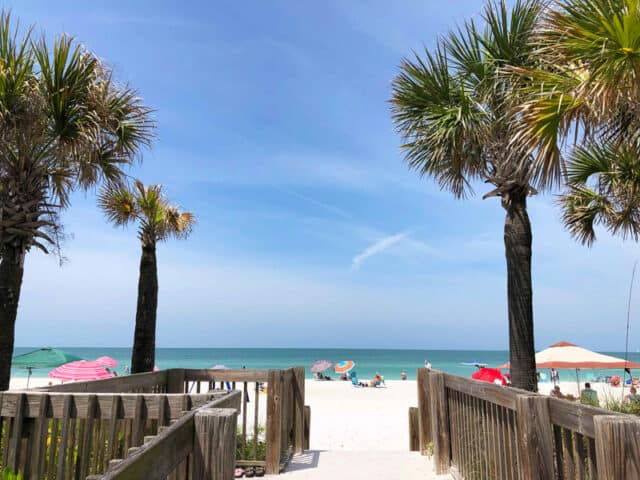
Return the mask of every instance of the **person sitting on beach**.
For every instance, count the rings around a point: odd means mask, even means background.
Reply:
[[[402,370],[401,375],[401,379],[403,380],[407,380],[407,372],[404,370]]]
[[[557,385],[551,390],[550,395],[551,397],[560,398],[564,398],[564,394],[561,392],[560,387],[561,386]]]
[[[580,402],[583,404],[599,407],[599,402],[598,398],[597,391],[593,390],[589,382],[585,382],[585,388],[581,391],[580,398]]]
[[[633,403],[638,402],[640,401],[640,396],[637,395],[637,391],[635,387],[631,387],[630,392],[629,394],[624,397],[624,403],[629,404]]]
[[[381,385],[382,379],[379,373],[376,372],[375,376],[373,378],[370,382],[371,387],[377,387]]]

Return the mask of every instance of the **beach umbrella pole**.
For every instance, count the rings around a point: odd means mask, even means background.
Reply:
[[[580,396],[580,389],[579,374],[579,370],[580,369],[576,368],[576,374],[577,390],[577,394],[579,398]]]

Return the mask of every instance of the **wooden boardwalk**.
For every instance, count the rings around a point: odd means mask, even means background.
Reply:
[[[355,388],[345,382],[307,382],[306,386],[306,402],[311,408],[311,450],[293,457],[282,476],[283,480],[334,480],[351,479],[374,480],[417,479],[424,480],[440,478],[449,480],[449,476],[435,476],[432,462],[427,458],[409,450],[407,407],[417,404],[416,383],[388,382],[388,388]]]
[[[435,476],[432,461],[417,453],[405,451],[344,451],[340,450],[328,451],[316,451],[312,450],[299,455],[294,456],[284,473],[279,476],[284,480],[328,480],[334,479],[365,480],[393,480],[416,479],[424,480],[439,479],[447,480],[451,478],[449,475]]]

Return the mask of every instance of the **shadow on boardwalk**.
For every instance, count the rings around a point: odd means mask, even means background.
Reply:
[[[429,459],[414,452],[392,451],[324,451],[312,450],[293,457],[286,470],[281,476],[285,480],[291,479],[300,480],[340,480],[344,479],[355,480],[403,480],[408,478],[424,480],[435,479],[450,479],[450,475],[436,476],[433,472],[433,465]]]

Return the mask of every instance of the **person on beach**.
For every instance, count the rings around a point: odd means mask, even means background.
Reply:
[[[635,387],[631,387],[630,392],[630,393],[625,396],[623,401],[625,402],[623,403],[630,404],[635,403],[640,401],[640,396],[637,395],[637,391]]]
[[[560,387],[559,385],[555,385],[553,389],[551,390],[550,395],[551,397],[560,398],[564,398],[564,394],[561,392]]]
[[[407,380],[407,372],[404,370],[402,370],[401,375],[401,379],[403,380]]]
[[[551,379],[551,380],[555,386],[556,385],[559,383],[559,376],[558,371],[554,368],[552,368],[550,373]]]
[[[585,387],[582,391],[580,395],[580,402],[583,404],[599,407],[599,403],[597,391],[593,390],[589,382],[585,382]]]

